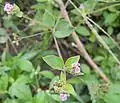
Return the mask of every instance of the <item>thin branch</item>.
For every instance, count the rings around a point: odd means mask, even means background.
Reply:
[[[16,54],[19,52],[17,50],[10,37],[8,35],[8,38]]]
[[[107,35],[116,46],[120,51],[120,48],[118,44],[116,42],[110,35],[111,34],[109,34],[102,28],[96,23],[91,19],[88,17],[85,18],[87,19],[91,22],[97,27],[105,34]]]
[[[18,41],[22,41],[20,40],[31,38],[42,34],[52,32],[50,31],[46,31],[44,32],[36,33],[33,35],[26,36],[22,37],[20,37]]]
[[[58,45],[58,43],[55,37],[54,36],[54,40],[56,47],[59,57],[62,58],[62,53],[61,55],[60,49]]]
[[[68,44],[65,40],[61,40],[61,44],[65,46],[66,48],[70,49],[74,52],[78,54],[79,54],[79,51],[75,48],[74,48]]]
[[[9,35],[9,30],[7,28],[6,33],[6,40],[7,38],[10,42],[12,47],[16,54],[19,52],[17,50],[11,39]],[[8,43],[8,42],[9,41],[5,42]]]
[[[85,49],[84,46],[77,35],[76,32],[73,32],[72,35],[73,38],[78,47],[78,49],[81,54],[85,59],[91,66],[94,70],[96,73],[100,75],[101,78],[102,76],[102,78],[105,82],[109,82],[109,79],[107,77],[100,69],[95,63],[89,55]],[[62,14],[65,19],[70,22],[71,25],[71,22],[69,18],[68,14],[65,8],[64,4],[62,0],[57,0],[55,1],[59,4],[61,11]]]
[[[89,13],[90,14],[98,13],[99,12],[103,11],[112,7],[120,6],[120,3],[117,3],[117,4],[106,6],[100,9],[98,9]]]

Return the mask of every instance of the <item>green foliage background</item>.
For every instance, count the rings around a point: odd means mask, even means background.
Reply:
[[[118,0],[63,0],[64,4],[69,1],[73,1],[67,4],[67,9],[72,25],[62,17],[60,12],[59,5],[53,0],[14,0],[14,2],[18,7],[14,10],[18,10],[12,15],[8,15],[3,11],[5,1],[1,0],[0,1],[0,59],[0,103],[119,103],[120,98],[120,66],[119,62],[120,50],[119,43],[120,45],[120,1]],[[86,61],[82,57],[80,58],[78,57],[79,53],[73,40],[70,34],[75,31],[84,45],[86,49],[95,62],[107,76],[111,82],[109,84],[104,82],[98,75],[94,73],[92,69]],[[60,100],[59,95],[50,89],[54,80],[59,81],[65,82],[66,85],[64,89],[70,96],[67,101],[63,102]],[[80,65],[81,71],[84,75],[74,75],[70,72],[72,63],[80,61],[81,67]],[[91,20],[93,20],[92,24],[95,24],[92,29],[96,30],[99,36],[96,36],[94,32],[86,25],[85,21],[79,11],[81,10],[82,14],[87,17]],[[54,41],[54,38],[58,38],[57,39],[63,58],[58,57],[56,48]],[[66,69],[67,73],[65,76],[63,68],[65,67],[69,69]],[[84,4],[84,8],[80,9],[80,4]],[[106,44],[109,48],[105,47]]]

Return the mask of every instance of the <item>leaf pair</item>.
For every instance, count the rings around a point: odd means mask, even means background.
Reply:
[[[47,56],[43,57],[43,59],[48,65],[54,69],[61,70],[63,71],[64,68],[68,69],[66,70],[71,70],[72,69],[72,65],[73,63],[77,63],[79,61],[80,57],[81,56],[76,56],[68,58],[66,62],[64,63],[63,59],[59,57],[52,55]]]

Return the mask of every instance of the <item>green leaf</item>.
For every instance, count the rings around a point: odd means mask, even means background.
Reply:
[[[8,80],[9,84],[13,84],[15,80],[14,79],[13,77],[9,76]]]
[[[2,66],[4,67],[0,67],[0,74],[2,74],[6,71],[8,71],[12,69],[6,66]]]
[[[107,96],[106,94],[104,98],[103,98],[106,103],[120,103],[120,95],[119,95],[108,93]]]
[[[0,28],[0,42],[1,44],[5,43],[7,39],[5,37],[6,32],[4,28]]]
[[[104,60],[104,57],[102,56],[96,56],[93,60],[96,62],[100,62]]]
[[[34,103],[31,101],[27,101],[24,103]],[[21,102],[21,101],[20,100],[20,102]]]
[[[10,28],[14,31],[13,32],[17,33],[21,36],[25,36],[25,33],[19,30],[19,29],[15,23],[11,20],[10,19],[8,16],[4,18],[4,27],[6,28]]]
[[[55,37],[60,38],[64,38],[70,36],[70,34],[74,31],[72,27],[71,29],[64,31],[56,31],[54,34]]]
[[[56,101],[52,98],[50,93],[46,93],[46,96],[45,103],[56,103]]]
[[[79,61],[80,57],[81,56],[74,56],[69,58],[68,58],[66,62],[65,61],[65,65],[67,69],[71,69],[72,68],[72,64],[77,63]]]
[[[43,23],[50,28],[52,28],[54,26],[55,22],[54,16],[48,11],[46,9],[43,17]]]
[[[109,27],[108,26],[107,31],[110,35],[114,32],[114,29],[111,27]]]
[[[47,2],[49,0],[36,0],[39,2]]]
[[[6,38],[4,37],[0,37],[0,43],[3,44],[6,42]]]
[[[62,70],[64,67],[64,62],[62,58],[52,55],[47,56],[43,57],[43,59],[48,65],[54,69]]]
[[[31,72],[33,68],[33,66],[31,62],[27,60],[21,59],[19,59],[16,63],[16,64],[20,69],[24,71]]]
[[[89,31],[86,27],[82,26],[79,26],[76,30],[77,33],[82,36],[90,36],[90,32]]]
[[[5,29],[4,28],[0,28],[0,36],[4,36],[6,33]]]
[[[45,103],[45,92],[44,91],[40,91],[39,93],[34,96],[33,101],[32,103]]]
[[[20,12],[20,9],[14,2],[14,6],[13,11],[15,14]]]
[[[53,95],[50,95],[53,100],[60,102],[60,98],[59,95],[55,94],[51,94]]]
[[[56,28],[56,30],[54,34],[53,35],[58,38],[64,38],[70,36],[70,35],[74,30],[74,29],[70,24],[69,22],[65,20],[61,20],[58,24]]]
[[[40,52],[38,51],[32,51],[27,53],[26,53],[21,57],[19,58],[24,59],[31,60],[33,58]]]
[[[59,76],[56,76],[51,80],[49,88],[51,88],[49,89],[53,88],[55,82],[60,80]]]
[[[40,73],[40,74],[47,78],[51,79],[54,78],[54,74],[52,72],[48,71],[43,71],[41,72]]]
[[[92,32],[89,38],[89,40],[93,43],[97,42],[96,41],[96,37]]]
[[[118,94],[120,95],[120,91],[119,87],[120,89],[120,84],[111,84],[109,89],[109,93],[115,94],[119,95]]]
[[[78,102],[70,100],[68,100],[64,103],[81,103],[83,102]]]
[[[89,66],[85,64],[81,64],[80,66],[83,72],[83,73],[88,74],[90,74],[90,70]]]
[[[29,86],[21,83],[22,84],[18,83],[14,83],[9,89],[9,93],[12,97],[15,96],[20,99],[27,100],[31,100],[32,98],[32,96]]]
[[[88,87],[89,93],[91,97],[92,103],[95,103],[96,101],[96,95],[98,91],[99,87],[98,85],[99,85],[97,80],[95,76],[93,75],[89,75],[88,77],[87,75],[85,81],[86,79],[86,83]],[[94,88],[94,89],[93,90],[93,88]]]
[[[84,3],[85,6],[89,12],[93,11],[97,3],[97,0],[88,0],[85,2]]]
[[[83,82],[81,78],[82,77],[78,78],[80,77],[72,77],[72,78],[67,80],[67,83],[74,84],[79,84]]]
[[[7,51],[5,49],[1,56],[1,60],[4,64],[5,63],[7,56]]]
[[[16,13],[17,18],[18,17],[22,17],[23,16],[23,12],[19,11],[21,12]]]
[[[71,13],[78,16],[82,16],[77,9],[73,9],[72,8]],[[78,9],[79,9],[79,8],[78,7]]]
[[[2,74],[2,76],[0,78],[0,92],[3,92],[7,90],[8,84],[8,75],[6,73]]]
[[[17,100],[11,99],[13,100],[9,99],[7,99],[3,102],[6,103],[18,103]]]
[[[106,17],[104,23],[110,25],[111,24],[117,19],[118,15],[115,13],[109,13]]]
[[[15,83],[19,83],[17,84],[21,83],[24,84],[32,82],[31,81],[29,77],[30,76],[24,75],[20,75],[20,76],[16,81]]]
[[[120,40],[120,33],[117,34],[117,39]]]
[[[110,48],[114,48],[116,46],[114,42],[113,44],[113,41],[109,38],[106,36],[103,35],[101,36],[102,38],[105,42]]]
[[[66,30],[66,27],[67,29],[70,25],[70,23],[68,21],[64,20],[60,20],[58,24],[57,25],[56,30]]]
[[[73,86],[70,84],[65,84],[62,88],[65,92],[70,94],[75,95],[75,92]]]
[[[0,3],[4,2],[2,1],[4,0],[0,0]]]
[[[21,12],[19,7],[15,4],[14,3],[14,7],[12,11],[12,14],[15,14],[16,16],[21,18],[23,16],[23,12]]]

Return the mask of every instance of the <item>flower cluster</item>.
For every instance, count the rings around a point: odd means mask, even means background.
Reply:
[[[63,88],[63,87],[65,84],[60,81],[54,81],[53,86],[55,93],[59,94],[59,97],[61,101],[66,101],[68,99],[69,95],[69,94],[64,91]]]
[[[14,7],[13,5],[7,2],[6,2],[4,7],[4,11],[8,13],[6,14],[10,14],[12,11]]]
[[[80,67],[80,63],[76,62],[78,63],[73,63],[72,65],[74,75],[75,74],[79,74],[81,71]]]

